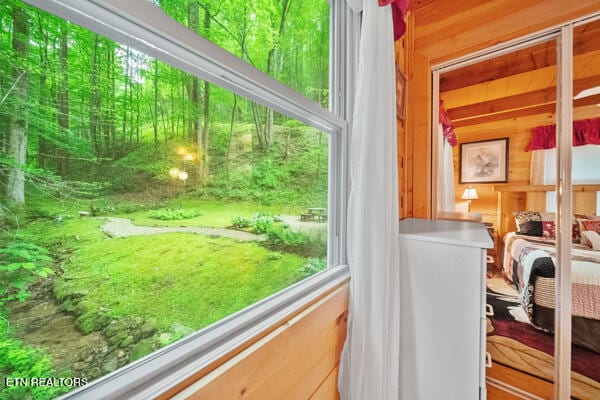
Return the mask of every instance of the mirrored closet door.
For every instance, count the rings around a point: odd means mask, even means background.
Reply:
[[[547,31],[531,37],[433,68],[434,97],[432,138],[433,156],[433,200],[437,218],[458,218],[485,222],[495,246],[488,251],[488,277],[487,282],[488,324],[487,351],[491,355],[492,367],[487,369],[488,387],[498,387],[517,396],[529,394],[544,399],[600,399],[600,346],[595,347],[600,337],[600,241],[597,236],[600,178],[600,20],[589,18],[585,21]]]

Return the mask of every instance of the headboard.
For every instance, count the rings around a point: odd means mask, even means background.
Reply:
[[[512,213],[514,211],[542,211],[546,209],[546,193],[556,191],[556,185],[524,185],[502,184],[493,186],[493,190],[497,193],[498,203],[497,207],[496,228],[501,238],[507,232],[516,230],[514,219]],[[597,209],[597,192],[600,191],[600,185],[596,184],[584,184],[582,185],[573,185],[573,208],[575,213],[586,214],[595,214]]]

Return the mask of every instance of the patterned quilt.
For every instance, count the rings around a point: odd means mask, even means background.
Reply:
[[[555,285],[555,252],[554,241],[540,238],[509,233],[505,237],[504,270],[505,277],[513,283],[518,291],[520,302],[532,324],[539,329],[549,332],[554,331]],[[574,244],[572,260],[572,288],[573,342],[600,353],[600,252]]]

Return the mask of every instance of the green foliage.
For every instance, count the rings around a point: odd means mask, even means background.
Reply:
[[[51,259],[48,255],[48,251],[44,248],[30,243],[19,241],[9,243],[4,247],[0,249],[0,305],[7,301],[14,300],[24,301],[30,294],[27,289],[28,285],[40,277],[47,277],[48,275],[53,274],[53,270],[47,266]]]
[[[267,239],[261,243],[270,249],[288,252],[297,254],[304,257],[317,257],[321,258],[326,256],[327,247],[326,243],[326,232],[306,233],[293,231],[288,225],[271,225],[271,227],[266,231]]]
[[[308,259],[307,263],[300,268],[300,272],[306,277],[310,276],[320,271],[324,270],[327,266],[327,258],[320,258],[312,257]]]
[[[253,228],[256,234],[262,234],[266,233],[272,229],[275,219],[272,215],[262,213],[258,213],[254,215],[253,222]]]
[[[199,210],[192,210],[184,209],[180,208],[174,209],[167,208],[167,209],[156,210],[149,213],[150,218],[162,220],[179,220],[196,218],[202,214]]]
[[[252,226],[252,221],[248,218],[240,216],[237,216],[232,219],[231,226],[232,227],[236,229],[240,229],[247,228],[251,226]]]
[[[60,374],[53,370],[51,360],[43,351],[33,348],[24,345],[22,341],[14,338],[8,324],[6,316],[0,308],[0,376],[12,378],[37,377],[55,377],[66,376],[65,372]],[[70,388],[57,386],[56,387],[46,386],[33,387],[17,386],[12,386],[8,387],[3,387],[0,391],[0,400],[12,400],[31,399],[48,400],[53,399],[59,395],[70,390]],[[4,381],[0,383],[4,386]]]

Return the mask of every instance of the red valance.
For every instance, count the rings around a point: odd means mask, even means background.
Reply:
[[[573,146],[581,146],[589,144],[593,144],[600,145],[600,118],[575,121],[573,123]],[[532,133],[531,140],[525,151],[550,149],[556,147],[556,125],[539,126],[532,129]]]
[[[378,0],[380,6],[385,6],[391,4],[393,20],[394,34],[394,41],[396,41],[402,37],[406,30],[406,24],[404,18],[408,9],[409,0]]]
[[[440,99],[439,104],[439,123],[441,124],[442,128],[443,137],[447,139],[448,143],[453,147],[457,145],[457,139],[452,122],[449,117],[443,106],[443,101],[444,100]]]

